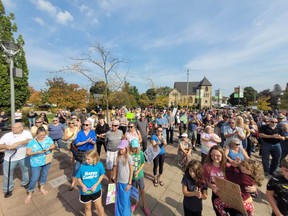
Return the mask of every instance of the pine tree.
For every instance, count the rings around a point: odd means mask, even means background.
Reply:
[[[28,86],[28,68],[26,60],[25,53],[23,48],[24,44],[24,41],[21,34],[20,34],[15,41],[14,35],[17,31],[17,26],[14,22],[15,17],[13,13],[6,15],[4,6],[1,0],[0,1],[0,41],[12,41],[20,46],[20,50],[14,57],[14,67],[22,69],[23,73],[23,78],[14,78],[15,92],[15,108],[17,109],[22,107],[25,103],[29,97],[30,93]],[[9,116],[10,110],[10,84],[9,67],[9,63],[7,63],[7,58],[1,47],[0,52],[0,110],[5,110]]]

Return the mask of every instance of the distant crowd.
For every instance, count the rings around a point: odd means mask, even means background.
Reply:
[[[107,178],[110,184],[116,183],[116,201],[115,215],[131,215],[140,205],[139,201],[131,204],[130,197],[131,186],[138,189],[142,204],[142,210],[145,215],[152,215],[145,198],[144,167],[147,160],[153,160],[153,184],[155,188],[165,184],[163,177],[166,145],[177,145],[178,167],[183,170],[182,191],[184,196],[183,205],[185,215],[201,215],[202,209],[202,200],[208,198],[208,187],[212,190],[211,200],[216,215],[244,215],[244,213],[225,202],[225,198],[219,189],[217,181],[225,179],[240,186],[243,203],[243,207],[249,216],[254,214],[253,198],[258,194],[258,188],[262,183],[265,177],[270,179],[267,186],[267,199],[273,209],[273,215],[288,215],[288,129],[287,112],[281,111],[261,111],[247,110],[243,111],[228,109],[204,109],[200,110],[178,109],[128,109],[124,106],[119,109],[111,109],[108,116],[99,108],[88,113],[85,108],[77,109],[72,112],[59,109],[50,123],[44,111],[38,115],[32,108],[27,115],[30,130],[24,130],[21,111],[17,110],[15,114],[16,123],[12,127],[12,132],[7,133],[0,138],[0,150],[6,151],[3,164],[4,176],[3,187],[4,197],[9,198],[14,190],[13,175],[15,167],[19,164],[22,174],[21,186],[27,188],[27,196],[24,203],[30,204],[37,182],[43,195],[47,195],[48,191],[44,189],[55,150],[71,156],[72,179],[70,184],[69,191],[74,190],[78,183],[80,187],[79,201],[85,205],[85,215],[91,215],[92,202],[100,215],[104,215],[104,209],[102,205],[102,178]],[[0,120],[1,126],[7,126],[8,116],[1,111]],[[197,161],[193,156],[194,151],[201,151],[201,161]],[[100,154],[105,152],[105,166],[100,160]],[[262,164],[255,160],[256,153],[260,155]],[[155,155],[146,156],[154,151]],[[31,174],[29,179],[29,169]]]

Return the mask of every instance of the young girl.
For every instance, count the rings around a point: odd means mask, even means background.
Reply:
[[[246,210],[248,214],[248,216],[252,216],[254,212],[254,207],[252,198],[249,192],[247,192],[245,188],[248,186],[252,186],[256,184],[261,187],[261,183],[264,179],[264,177],[262,167],[260,164],[255,161],[251,159],[247,159],[247,160],[242,161],[239,166],[239,168],[231,166],[232,167],[227,168],[226,173],[227,180],[228,180],[237,184],[240,186],[244,207]],[[220,214],[223,216],[227,215],[227,214],[224,208],[229,208],[229,206],[223,202],[222,202],[220,198],[214,199],[214,203]]]
[[[118,216],[130,216],[131,214],[130,193],[130,189],[132,184],[133,170],[133,161],[131,155],[129,154],[128,147],[128,141],[126,140],[121,140],[120,144],[118,146],[117,166],[116,168],[117,178],[115,175],[113,179],[117,179],[117,187],[116,192],[117,196],[116,201],[115,215]]]
[[[142,210],[145,214],[146,216],[150,216],[151,215],[150,211],[147,207],[145,196],[145,190],[144,192],[145,187],[144,182],[144,173],[143,169],[145,164],[145,160],[143,151],[139,149],[139,143],[137,139],[133,139],[130,143],[131,147],[131,154],[133,161],[133,175],[132,184],[135,188],[139,188],[142,201],[143,205]],[[134,212],[138,207],[140,202],[136,202],[135,204],[131,206],[131,211]]]
[[[202,178],[202,170],[203,172],[202,166],[200,162],[193,159],[187,165],[187,167],[183,178],[181,184],[182,182],[182,189],[184,196],[183,204],[184,210],[184,215],[187,216],[201,216],[202,208],[202,199],[207,199],[208,194],[207,191],[207,186],[203,183]]]
[[[80,202],[85,204],[85,216],[89,216],[92,215],[91,209],[92,203],[93,202],[96,209],[97,209],[98,213],[99,216],[104,216],[104,209],[102,205],[102,192],[101,187],[102,189],[101,182],[105,174],[105,170],[103,164],[99,161],[100,159],[98,154],[95,150],[91,150],[87,152],[86,157],[86,164],[82,164],[77,173],[76,176],[81,187],[80,190],[80,199],[79,197]]]
[[[208,187],[212,189],[212,204],[216,215],[218,216],[220,215],[218,211],[214,205],[214,200],[218,198],[218,189],[216,186],[215,181],[215,177],[223,178],[224,179],[225,178],[226,158],[223,150],[221,146],[216,145],[212,147],[211,148],[206,159],[206,161],[203,166],[203,174],[204,180],[205,180]]]

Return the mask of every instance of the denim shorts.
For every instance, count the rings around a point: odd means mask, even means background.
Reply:
[[[132,180],[132,186],[136,188],[139,188],[140,190],[144,190],[145,186],[144,181],[144,177],[140,178],[136,180]]]

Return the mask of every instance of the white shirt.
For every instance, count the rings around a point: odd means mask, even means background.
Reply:
[[[32,135],[29,131],[23,130],[24,131],[20,134],[13,134],[13,132],[6,133],[6,134],[2,136],[0,140],[0,144],[8,145],[12,145],[17,142],[22,141],[24,141],[28,139],[33,139]],[[17,152],[11,159],[11,161],[17,161],[22,159],[26,157],[26,145],[21,145],[17,147]],[[9,161],[9,157],[13,154],[15,150],[6,150],[4,159],[5,161]]]
[[[15,112],[15,119],[22,119],[22,113],[20,112],[21,113]]]

